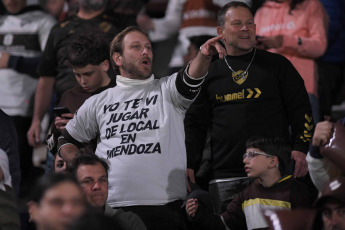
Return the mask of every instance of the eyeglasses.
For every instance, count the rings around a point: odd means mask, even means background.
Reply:
[[[345,217],[345,208],[343,207],[337,207],[339,208],[331,209],[326,209],[322,211],[322,215],[324,218],[331,219],[334,212],[335,214],[336,212],[339,217]]]
[[[259,155],[262,155],[268,157],[272,157],[272,155],[267,154],[263,152],[250,151],[243,154],[243,160],[246,158],[251,159]]]

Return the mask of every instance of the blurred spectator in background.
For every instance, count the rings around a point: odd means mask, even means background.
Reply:
[[[313,117],[316,124],[319,119],[319,107],[317,89],[318,76],[317,65],[315,59],[323,55],[326,50],[327,44],[327,37],[326,28],[328,24],[328,17],[321,3],[317,0],[267,0],[257,11],[255,15],[255,20],[257,32],[257,48],[280,54],[289,59],[300,74],[304,80],[307,91],[309,95],[309,99],[312,106]]]
[[[56,22],[54,18],[44,12],[36,5],[27,6],[26,0],[3,0],[2,2],[7,10],[7,14],[0,16],[0,37],[3,37],[0,41],[0,108],[13,119],[17,131],[18,139],[18,146],[20,157],[20,164],[23,182],[28,182],[30,174],[32,174],[33,165],[32,158],[32,149],[29,145],[26,135],[31,123],[34,92],[37,85],[37,78],[36,69],[40,59],[41,53],[44,49],[47,41],[50,30]],[[26,186],[22,185],[23,191]]]
[[[216,18],[218,10],[230,0],[169,0],[164,17],[162,18],[151,18],[144,13],[138,15],[137,21],[139,26],[146,31],[148,31],[150,39],[153,43],[163,41],[178,35],[178,40],[169,62],[167,74],[170,74],[177,71],[184,66],[184,62],[183,58],[187,53],[188,48],[190,44],[189,38],[193,36],[217,36],[216,27]],[[251,0],[243,0],[243,2],[251,3]],[[166,53],[163,55],[170,57],[170,52]],[[166,51],[169,51],[165,48]]]
[[[19,195],[19,185],[21,180],[20,167],[20,159],[18,149],[18,140],[16,131],[15,126],[11,118],[0,109],[0,149],[1,149],[6,152],[8,158],[9,164],[9,171],[12,178],[12,183],[11,187],[14,189],[16,194]]]
[[[0,229],[7,230],[19,230],[20,228],[19,214],[17,205],[17,201],[14,190],[12,189],[12,185],[10,172],[9,167],[9,160],[6,152],[0,148]]]
[[[345,230],[345,177],[339,177],[329,182],[323,190],[321,195],[315,203],[315,207],[319,208],[321,212],[322,221],[324,230]]]
[[[339,104],[345,101],[345,13],[345,0],[320,0],[327,12],[330,19],[328,34],[328,47],[325,54],[318,60],[319,74],[319,80],[318,87],[320,106],[320,120],[323,120],[325,115],[332,116],[331,108],[332,110],[332,105]],[[344,106],[343,109],[345,111]]]
[[[38,180],[35,185],[32,192],[32,200],[28,203],[31,219],[36,225],[38,230],[65,230],[77,218],[82,215],[86,208],[85,198],[83,192],[76,179],[70,175],[58,173],[54,174],[46,175]]]
[[[199,51],[200,46],[206,42],[207,40],[212,38],[212,36],[204,35],[200,35],[202,36],[194,36],[189,38],[190,45],[189,46],[187,50],[187,53],[183,56],[184,64],[185,65],[187,65],[192,59],[196,57]]]
[[[66,0],[40,0],[40,4],[46,12],[52,15],[55,19],[59,21],[63,21],[67,16],[68,6],[68,4]]]
[[[137,25],[136,20],[137,16],[144,6],[149,0],[109,0],[108,2],[107,9],[107,13],[112,16],[115,20],[114,24],[118,27],[119,31],[121,31],[127,27]]]
[[[108,43],[118,33],[118,29],[112,24],[112,20],[108,15],[104,13],[107,1],[106,0],[96,1],[80,0],[79,9],[78,13],[67,20],[56,25],[51,32],[47,43],[47,47],[44,52],[42,59],[38,68],[38,72],[40,76],[35,96],[34,114],[30,128],[27,134],[30,145],[36,147],[40,146],[42,140],[40,139],[41,131],[41,122],[44,115],[47,112],[52,100],[54,90],[56,93],[57,99],[56,104],[58,103],[63,93],[72,88],[78,84],[68,59],[68,50],[69,46],[76,37],[84,33],[97,33],[104,34]]]
[[[190,44],[189,38],[193,36],[217,36],[216,28],[217,24],[216,19],[218,10],[228,1],[222,0],[169,0],[164,18],[153,19],[144,14],[138,15],[137,22],[141,28],[149,32],[150,40],[154,42],[165,40],[172,37],[176,34],[178,34],[178,42],[173,52],[169,65],[170,71],[167,73],[172,73],[177,71],[185,65],[183,58],[187,53],[188,48]],[[251,3],[251,0],[247,0],[243,2]]]

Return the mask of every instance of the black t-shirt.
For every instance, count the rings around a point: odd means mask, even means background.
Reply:
[[[257,49],[255,56],[246,76],[244,78],[236,77],[226,64],[224,60],[220,59],[212,63],[200,93],[198,97],[187,112],[185,120],[186,140],[188,159],[188,167],[193,167],[195,156],[201,152],[204,145],[203,141],[209,129],[211,133],[212,172],[214,178],[221,178],[237,176],[245,176],[242,157],[245,151],[245,143],[249,137],[257,135],[269,135],[278,136],[289,139],[294,150],[307,152],[309,145],[313,124],[310,104],[303,80],[291,63],[282,56]],[[253,57],[254,51],[241,56],[227,56],[227,61],[234,71],[245,70]],[[288,132],[291,125],[292,135]]]
[[[49,36],[46,47],[44,51],[43,56],[38,68],[38,75],[44,77],[56,77],[55,88],[58,98],[67,90],[72,88],[78,85],[68,60],[68,48],[72,41],[78,36],[84,33],[103,33],[110,44],[111,40],[116,36],[119,31],[112,23],[112,18],[104,14],[98,16],[88,20],[81,19],[77,16],[73,16],[58,24],[53,27]]]

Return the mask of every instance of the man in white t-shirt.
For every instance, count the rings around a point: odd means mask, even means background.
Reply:
[[[59,142],[59,153],[68,164],[76,156],[78,143],[88,142],[94,138],[98,138],[96,153],[99,157],[106,158],[110,163],[108,205],[114,208],[121,208],[132,211],[141,217],[148,229],[182,229],[184,216],[181,206],[187,192],[186,169],[186,155],[183,119],[186,111],[197,95],[213,56],[217,54],[222,58],[225,51],[218,42],[221,36],[209,40],[200,47],[200,51],[196,58],[185,68],[179,72],[165,78],[155,79],[152,73],[152,63],[153,55],[151,45],[146,33],[135,27],[128,27],[116,36],[112,42],[110,49],[112,66],[122,75],[116,75],[117,86],[104,91],[88,99],[78,111],[74,118],[67,124],[65,132]]]

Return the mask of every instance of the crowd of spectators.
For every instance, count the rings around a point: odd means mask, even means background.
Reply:
[[[345,106],[345,2],[341,0],[66,0],[1,0],[0,12],[0,230],[35,230],[118,229],[153,230],[157,229],[180,230],[215,229],[345,229],[345,138],[345,108],[336,114],[332,108]],[[33,154],[39,149],[43,152],[44,158],[39,165],[34,165]],[[304,214],[311,218],[295,221],[286,221]]]

